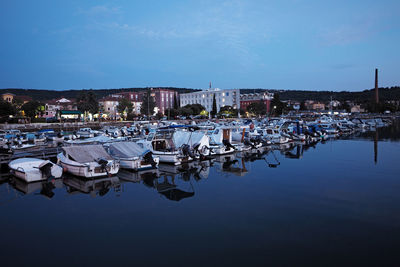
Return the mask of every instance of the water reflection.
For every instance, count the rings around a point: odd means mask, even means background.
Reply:
[[[77,194],[88,194],[93,197],[97,196],[102,197],[104,196],[112,190],[116,193],[116,196],[119,196],[121,191],[121,184],[119,178],[115,176],[113,177],[102,178],[92,179],[84,179],[77,177],[71,176],[67,176],[69,177],[63,178],[64,185],[66,186],[66,190],[70,195]]]
[[[63,187],[63,183],[62,179],[52,179],[48,181],[43,181],[30,183],[26,183],[26,182],[21,180],[14,177],[10,177],[9,180],[9,184],[15,189],[23,195],[35,194],[43,196],[50,199],[55,195],[54,189],[58,188],[59,189]]]

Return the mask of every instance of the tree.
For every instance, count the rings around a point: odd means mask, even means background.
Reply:
[[[247,110],[251,113],[255,114],[256,115],[265,115],[267,111],[267,107],[263,101],[261,99],[260,101],[253,103],[252,102],[249,106],[248,104]]]
[[[192,109],[185,106],[186,107],[183,107],[179,108],[179,114],[183,116],[188,116],[193,115],[193,113]]]
[[[217,111],[216,98],[214,93],[213,98],[212,109],[211,114],[213,118],[217,113]]]
[[[83,91],[78,95],[77,100],[77,104],[78,110],[84,113],[88,112],[94,114],[98,113],[99,107],[99,106],[96,95],[92,90],[88,91]]]
[[[351,110],[351,108],[349,104],[345,101],[340,105],[339,109],[344,110],[346,110],[346,112],[350,112]]]
[[[238,110],[233,108],[232,106],[226,105],[228,106],[224,106],[220,108],[219,114],[222,115],[228,115],[230,117],[237,117],[238,113]]]
[[[14,97],[13,102],[13,104],[17,107],[21,107],[24,103],[20,98]]]
[[[281,115],[283,110],[285,106],[285,104],[280,101],[280,99],[279,94],[275,93],[274,92],[274,97],[271,102],[272,109],[271,113],[275,115]]]
[[[205,110],[205,107],[200,104],[189,104],[183,107],[186,108],[191,109],[191,115],[198,115],[202,112],[201,111]]]
[[[42,110],[41,111],[43,105],[37,101],[31,101],[22,105],[21,110],[23,110],[26,116],[31,117],[29,118],[34,118],[35,116],[40,114]]]
[[[121,114],[125,112],[126,112],[126,116],[131,113],[133,108],[133,104],[126,98],[122,98],[119,102],[118,106],[117,107],[117,111]],[[126,117],[125,118],[126,120]]]
[[[300,110],[306,110],[307,109],[305,103],[304,99],[302,102],[301,100],[300,106]]]
[[[179,115],[179,109],[166,109],[165,112],[167,115],[168,113],[170,117],[174,118]]]
[[[0,102],[0,116],[4,116],[15,115],[16,111],[12,104],[1,99]]]
[[[177,109],[178,111],[179,105],[177,101],[176,94],[174,94],[174,100],[173,107],[176,111]]]
[[[154,109],[156,106],[156,104],[153,97],[151,95],[151,91],[149,88],[147,91],[143,96],[141,108],[141,114],[145,114],[148,116],[149,116],[153,115],[154,111]]]

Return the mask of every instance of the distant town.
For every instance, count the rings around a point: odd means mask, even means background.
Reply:
[[[360,92],[334,92],[274,90],[256,89],[226,89],[212,88],[211,82],[209,88],[201,90],[196,89],[168,88],[149,88],[136,89],[48,91],[42,90],[8,89],[1,89],[0,110],[0,123],[6,123],[51,122],[113,120],[131,120],[155,118],[160,119],[205,118],[217,117],[221,118],[248,117],[253,117],[269,115],[274,116],[285,114],[308,113],[316,112],[321,113],[362,113],[366,112],[387,113],[399,111],[400,107],[399,95],[400,87],[384,88],[377,88]],[[59,95],[58,97],[46,99],[51,94]],[[40,90],[41,94],[37,94]]]

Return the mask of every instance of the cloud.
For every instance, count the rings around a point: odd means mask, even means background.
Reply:
[[[221,53],[230,53],[234,59],[242,65],[248,65],[259,57],[251,47],[256,42],[266,42],[270,36],[264,14],[256,10],[245,1],[241,0],[227,1],[217,1],[206,0],[198,2],[197,7],[179,11],[172,17],[161,14],[154,19],[142,20],[136,20],[133,18],[124,16],[121,8],[108,6],[104,5],[100,6],[95,6],[85,10],[80,9],[79,14],[84,14],[90,16],[86,23],[85,29],[89,30],[104,31],[116,38],[128,38],[131,36],[135,38],[139,37],[151,40],[159,40],[184,43],[187,41],[199,43],[210,43],[210,46],[217,47],[221,50]]]
[[[94,6],[87,9],[79,8],[78,9],[76,13],[90,16],[105,15],[110,15],[119,14],[122,12],[120,7],[111,7],[107,5],[96,5],[98,6]]]

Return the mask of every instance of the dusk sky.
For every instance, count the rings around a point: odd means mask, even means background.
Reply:
[[[274,1],[220,1],[214,0],[170,1],[109,1],[1,0],[0,5],[0,88],[74,89],[89,88],[108,88],[162,86],[206,88],[211,80],[216,88],[257,88],[323,90],[346,90],[355,91],[372,88],[374,84],[374,68],[380,68],[380,86],[391,86],[400,85],[400,52],[400,1],[341,0],[331,1],[278,0]]]

